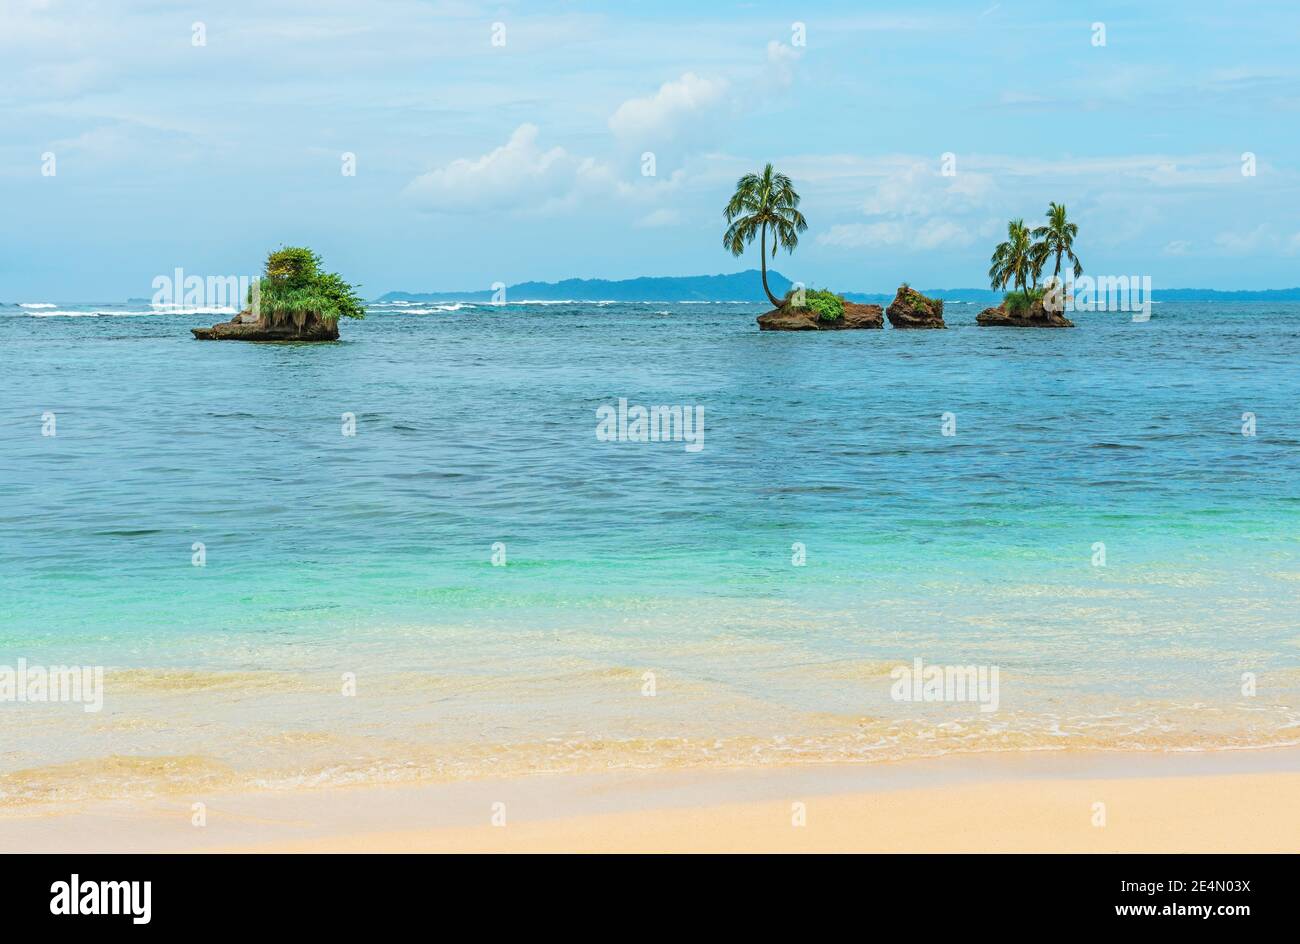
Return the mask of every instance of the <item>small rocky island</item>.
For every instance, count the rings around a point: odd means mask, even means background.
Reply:
[[[1073,249],[1078,230],[1077,224],[1069,222],[1065,205],[1051,202],[1046,213],[1046,224],[1030,230],[1022,219],[1009,220],[1006,239],[994,249],[989,272],[991,288],[1005,290],[1011,285],[1014,290],[1006,292],[1001,305],[985,309],[976,318],[980,326],[1030,327],[1075,327],[1062,313],[1061,280],[1060,275],[1063,263],[1072,268],[1076,279],[1083,274],[1082,264]],[[1039,277],[1046,264],[1054,259],[1053,273],[1044,285],[1039,286]]]
[[[754,242],[759,241],[763,291],[774,308],[756,318],[762,331],[817,331],[883,327],[882,311],[879,305],[851,303],[831,291],[798,289],[778,299],[769,286],[767,265],[769,230],[773,257],[780,247],[793,252],[808,224],[798,209],[800,198],[788,176],[778,173],[769,162],[760,173],[747,173],[737,181],[736,190],[723,211],[728,225],[722,239],[726,249],[738,257]],[[985,309],[976,318],[980,326],[1041,327],[1074,327],[1055,305],[1045,306],[1043,300],[1048,289],[1036,287],[1047,263],[1054,262],[1050,283],[1059,285],[1062,265],[1073,268],[1075,278],[1082,276],[1082,264],[1073,250],[1079,227],[1068,219],[1065,206],[1052,201],[1047,210],[1045,224],[1031,230],[1021,218],[1008,222],[1007,239],[994,249],[989,274],[991,288],[1005,292],[1002,305]],[[943,300],[927,297],[904,282],[883,314],[896,329],[946,329]]]
[[[289,247],[269,253],[263,273],[249,293],[249,307],[230,320],[207,328],[190,329],[196,338],[202,340],[239,340],[259,342],[311,342],[336,341],[339,337],[338,322],[341,317],[364,319],[364,303],[353,287],[337,274],[322,272],[320,256],[308,248]]]
[[[812,330],[882,329],[886,315],[894,328],[945,328],[942,300],[929,298],[905,284],[899,288],[894,301],[885,310],[879,305],[848,302],[841,296],[823,290],[806,290],[801,303],[789,292],[778,307],[758,317],[757,322],[761,330],[807,331]]]
[[[883,328],[883,314],[880,305],[851,303],[828,291],[810,290],[804,292],[802,299],[796,298],[793,292],[788,294],[778,307],[756,318],[760,330],[808,331],[813,330],[878,329]]]
[[[1035,298],[1028,305],[1005,302],[999,306],[987,308],[977,315],[977,323],[982,326],[1033,327],[1074,327],[1073,323],[1058,312],[1045,307],[1042,298]]]
[[[263,315],[256,315],[249,309],[239,313],[231,321],[218,323],[211,327],[190,329],[196,338],[202,340],[238,340],[272,342],[297,341],[333,341],[339,338],[338,322],[320,319],[312,313],[305,313],[301,322],[293,320],[276,322]]]
[[[904,283],[898,290],[895,298],[887,308],[886,313],[892,327],[910,329],[947,328],[943,318],[943,301],[939,299],[931,299]]]

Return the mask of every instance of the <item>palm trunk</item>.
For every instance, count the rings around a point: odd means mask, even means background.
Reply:
[[[766,265],[766,224],[763,224],[761,231],[761,275],[763,288],[774,308],[781,308],[781,302],[772,294],[768,285]]]
[[[1056,262],[1054,274],[1054,278],[1059,276],[1059,272],[1060,268],[1062,252],[1059,250],[1056,254]]]

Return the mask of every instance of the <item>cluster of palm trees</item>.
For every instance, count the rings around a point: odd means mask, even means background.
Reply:
[[[1026,226],[1023,219],[1011,220],[1008,225],[1008,239],[997,246],[992,256],[989,276],[992,288],[1005,290],[1010,284],[1026,295],[1036,284],[1048,261],[1054,258],[1055,262],[1052,279],[1059,281],[1063,258],[1071,265],[1076,278],[1083,274],[1083,268],[1073,249],[1073,242],[1078,232],[1077,224],[1069,222],[1065,205],[1051,202],[1046,214],[1047,224],[1031,230]]]
[[[771,229],[771,254],[774,258],[780,247],[792,253],[798,243],[798,234],[807,230],[808,223],[798,209],[800,198],[788,176],[775,171],[769,162],[761,173],[749,173],[740,178],[724,212],[728,225],[723,238],[724,246],[738,258],[757,237],[760,242],[762,287],[775,308],[783,304],[769,289],[767,279],[768,237]],[[1005,290],[1011,283],[1027,297],[1048,262],[1054,258],[1053,280],[1059,280],[1063,258],[1072,266],[1076,278],[1083,274],[1083,267],[1072,249],[1079,227],[1068,220],[1065,205],[1052,202],[1046,212],[1047,223],[1030,231],[1022,218],[1008,224],[1008,239],[997,247],[992,257],[989,275],[993,288]]]

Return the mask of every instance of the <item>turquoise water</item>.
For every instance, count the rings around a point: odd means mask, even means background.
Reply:
[[[157,778],[198,776],[158,759],[188,757],[205,776],[261,783],[398,776],[477,775],[520,763],[528,769],[894,756],[954,749],[1255,746],[1295,740],[1300,669],[1300,436],[1293,417],[1300,379],[1300,304],[1160,304],[1144,325],[1123,314],[1081,314],[1071,332],[976,328],[977,304],[947,306],[947,332],[759,333],[751,304],[554,304],[377,307],[333,346],[196,343],[187,328],[221,318],[100,305],[0,310],[0,660],[108,666],[105,711],[0,704],[15,719],[0,767],[38,793],[53,780],[30,771],[57,767],[98,778],[110,756],[131,768],[109,777],[113,791],[148,790]],[[893,702],[889,666],[925,662],[998,665],[1003,677],[999,712]],[[599,441],[596,410],[619,401],[704,407],[704,445]],[[358,675],[357,698],[337,694],[342,672]],[[1242,696],[1242,672],[1256,673],[1258,694]],[[942,414],[955,414],[956,436],[941,436]],[[1242,436],[1244,412],[1256,415],[1257,436]],[[42,436],[44,413],[55,413],[58,435]],[[193,543],[206,546],[206,567],[192,566]],[[644,672],[656,674],[656,697],[643,695]],[[494,543],[505,544],[506,566],[492,566]],[[1106,566],[1093,566],[1094,543],[1105,543]],[[343,413],[355,415],[356,435],[342,435]],[[792,566],[793,544],[806,547],[806,565]]]

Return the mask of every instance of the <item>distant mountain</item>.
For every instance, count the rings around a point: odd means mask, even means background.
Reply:
[[[558,282],[525,282],[506,287],[506,298],[510,301],[539,300],[612,301],[746,301],[759,302],[765,300],[759,269],[730,274],[678,277],[644,277],[622,280],[586,279],[569,279]],[[490,289],[481,291],[418,293],[396,291],[387,293],[376,300],[382,302],[403,301],[420,302],[489,301],[494,293]],[[768,271],[768,282],[774,294],[782,296],[792,283],[778,273]]]
[[[921,293],[929,297],[947,301],[965,301],[991,304],[999,304],[1002,300],[1004,293],[981,288],[958,288],[956,289],[918,289]],[[842,292],[843,297],[848,301],[862,303],[872,303],[886,305],[894,300],[896,292],[892,291],[887,293],[872,293]]]
[[[1162,289],[1157,286],[1152,289],[1152,298],[1161,301],[1300,301],[1300,287],[1284,289],[1227,291],[1223,290],[1188,288]],[[955,289],[920,289],[922,293],[933,298],[993,304],[1000,303],[1005,293],[983,288],[959,288]],[[849,301],[887,304],[894,299],[895,293],[867,293],[843,292],[844,297]]]
[[[506,298],[510,301],[540,300],[553,301],[743,301],[759,303],[766,301],[759,270],[751,269],[732,274],[671,277],[643,277],[623,280],[569,279],[558,282],[524,282],[506,287]],[[1300,301],[1300,287],[1283,289],[1230,291],[1207,289],[1162,289],[1158,287],[1153,290],[1153,298],[1164,301]],[[484,302],[492,300],[492,290],[452,292],[389,292],[375,300],[381,302],[403,301],[418,302]],[[922,293],[932,298],[988,304],[1000,303],[1003,293],[983,288],[957,288],[953,289],[921,289]],[[844,297],[853,302],[886,304],[894,299],[894,292],[870,293],[844,291]],[[781,298],[793,283],[776,271],[769,271],[768,280],[773,293]]]
[[[1282,289],[1260,290],[1222,290],[1189,288],[1165,289],[1156,287],[1151,291],[1154,298],[1164,301],[1295,301],[1300,300],[1300,287]]]

